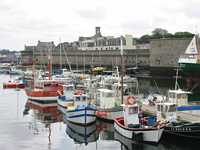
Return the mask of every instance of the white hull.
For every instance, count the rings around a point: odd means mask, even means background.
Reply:
[[[63,114],[65,115],[67,110],[67,109],[59,105],[57,105],[57,109]]]
[[[57,102],[59,106],[60,105],[62,107],[67,109],[67,105],[68,107],[69,102],[61,100],[58,98]]]
[[[151,130],[128,130],[132,128],[127,129],[123,128],[120,126],[115,122],[114,125],[115,130],[125,137],[130,138],[128,139],[133,139],[134,141],[134,135],[136,135],[140,133],[142,133],[143,137],[142,141],[143,140],[145,142],[149,142],[158,143],[161,138],[162,134],[164,130],[164,128]]]
[[[87,109],[81,108],[83,109],[67,110],[65,116],[63,117],[67,117],[65,119],[73,123],[85,125],[90,124],[96,121],[96,116],[95,114],[96,110]]]

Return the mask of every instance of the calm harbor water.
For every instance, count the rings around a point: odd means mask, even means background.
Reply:
[[[24,90],[16,91],[17,90],[2,89],[2,83],[8,81],[11,77],[7,75],[0,75],[0,143],[0,150],[12,150],[10,149],[19,150],[79,150],[84,149],[93,150],[97,149],[102,150],[119,150],[124,149],[147,150],[174,150],[199,149],[200,144],[189,141],[181,141],[177,139],[172,140],[166,137],[161,140],[160,144],[156,145],[142,144],[136,144],[131,141],[126,139],[122,137],[118,134],[114,132],[113,126],[114,125],[98,121],[94,124],[86,128],[68,123],[64,120],[62,115],[57,109],[57,103],[50,106],[40,105],[27,100]],[[85,132],[88,136],[83,136]]]

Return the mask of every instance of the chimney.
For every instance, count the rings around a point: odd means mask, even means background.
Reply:
[[[101,37],[100,27],[95,27],[95,34],[96,32],[95,36],[100,37]]]

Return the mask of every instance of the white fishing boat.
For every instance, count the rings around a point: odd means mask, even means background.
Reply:
[[[127,100],[127,103],[123,105],[123,113],[124,117],[117,118],[115,119],[114,126],[115,130],[125,137],[136,141],[145,142],[158,143],[160,140],[166,124],[165,122],[161,122],[156,120],[156,117],[138,117],[140,116],[139,107],[137,103],[135,103],[133,98],[129,97]]]
[[[188,105],[187,99],[187,95],[191,93],[190,92],[177,89],[179,90],[169,90],[169,101],[163,103],[157,104],[157,118],[164,119],[170,122],[164,129],[165,134],[168,136],[179,138],[194,139],[200,140],[200,130],[199,115],[200,106],[196,105]],[[183,115],[184,113],[185,117],[184,120],[188,120],[183,122],[183,118],[180,118],[181,113]]]
[[[58,101],[61,106],[63,106],[64,111],[63,111],[65,114],[66,120],[70,121],[70,122],[83,125],[87,125],[92,123],[96,121],[96,114],[95,116],[96,111],[96,107],[92,102],[91,100],[88,100],[88,96],[85,94],[83,90],[78,90],[71,96],[67,95],[70,97],[64,96],[59,96]]]

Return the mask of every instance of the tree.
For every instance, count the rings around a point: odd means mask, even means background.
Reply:
[[[193,37],[195,35],[189,32],[176,32],[174,35],[174,37],[179,38],[186,38]]]
[[[168,33],[168,31],[164,29],[160,28],[157,28],[153,30],[152,33],[152,38],[164,38]]]
[[[150,43],[151,36],[147,34],[145,35],[144,35],[140,37],[140,42],[143,43]]]

